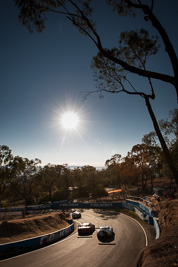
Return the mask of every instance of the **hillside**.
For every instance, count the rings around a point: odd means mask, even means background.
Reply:
[[[158,214],[159,223],[161,230],[161,235],[159,239],[155,240],[147,247],[142,250],[138,264],[138,267],[169,267],[178,266],[178,230],[178,198],[173,200],[168,200],[154,203],[154,209]],[[53,212],[43,215],[30,215],[23,219],[14,219],[11,217],[7,217],[0,220],[0,244],[6,243],[33,237],[50,233],[59,230],[68,226],[67,220],[71,216],[67,213],[57,212]]]
[[[58,212],[53,212],[51,213],[44,214],[38,215],[30,215],[23,219],[13,219],[13,217],[8,216],[10,217],[1,218],[0,223],[0,244],[16,241],[42,235],[57,231],[66,227],[69,225],[67,221],[70,218],[68,213]]]
[[[142,251],[139,260],[138,267],[156,267],[160,266],[163,267],[167,267],[178,266],[178,199],[170,200],[163,201],[156,203],[154,208],[158,211],[159,224],[161,231],[161,235],[159,239],[155,240],[147,247]]]

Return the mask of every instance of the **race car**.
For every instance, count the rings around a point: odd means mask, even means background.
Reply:
[[[114,240],[115,235],[113,231],[113,228],[108,226],[102,226],[98,229],[97,233],[97,237],[99,241],[104,242],[110,242]]]
[[[78,227],[78,235],[89,235],[93,234],[93,233],[95,230],[95,225],[94,225],[91,223],[82,223],[84,224],[80,224]]]
[[[72,218],[75,219],[81,218],[81,212],[77,211],[73,211],[75,212],[72,212]]]

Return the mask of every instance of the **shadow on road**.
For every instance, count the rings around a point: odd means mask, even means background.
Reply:
[[[93,211],[101,216],[99,217],[101,217],[105,220],[110,219],[108,218],[112,219],[110,218],[114,219],[115,218],[119,215],[119,211],[111,210],[96,209]]]
[[[91,234],[90,236],[85,236],[87,235],[83,236],[77,236],[77,238],[92,238]]]
[[[116,245],[116,243],[97,243],[100,245]]]

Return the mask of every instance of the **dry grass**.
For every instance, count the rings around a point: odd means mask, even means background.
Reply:
[[[178,199],[173,200],[169,201],[168,200],[157,203],[155,208],[158,210],[159,218],[159,223],[161,230],[161,234],[160,238],[154,241],[147,247],[142,251],[139,260],[138,267],[159,267],[157,266],[165,267],[169,267],[178,266]]]
[[[14,219],[10,217],[3,218],[0,223],[0,244],[17,241],[42,235],[57,231],[66,227],[69,225],[67,221],[68,218],[69,220],[69,214],[58,212],[55,212],[43,215],[28,216],[27,218],[23,219]]]

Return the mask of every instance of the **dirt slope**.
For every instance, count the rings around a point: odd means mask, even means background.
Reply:
[[[24,219],[13,219],[9,217],[1,219],[0,224],[0,244],[16,241],[38,236],[57,231],[66,227],[69,225],[67,221],[68,218],[69,220],[69,214],[56,212],[55,212],[43,215],[41,215],[29,216]]]
[[[159,267],[157,266],[165,267],[169,267],[178,266],[178,199],[168,201],[164,201],[156,204],[155,208],[157,209],[158,213],[159,223],[161,230],[161,234],[160,238],[154,241],[147,247],[141,252],[140,258],[138,263],[138,267]]]
[[[155,203],[155,209],[158,213],[159,223],[161,230],[161,237],[158,239],[153,241],[149,246],[142,250],[138,263],[138,267],[173,267],[178,266],[178,199],[167,201],[162,201],[159,203]],[[68,226],[67,219],[69,219],[69,214],[55,212],[44,215],[40,215],[31,217],[30,216],[24,219],[13,219],[7,218],[0,221],[0,244],[24,239],[37,236],[42,235],[53,232]]]

